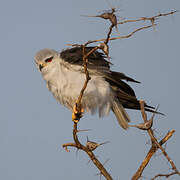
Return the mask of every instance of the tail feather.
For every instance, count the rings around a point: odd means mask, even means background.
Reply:
[[[130,122],[130,119],[127,113],[123,107],[122,104],[118,103],[120,102],[114,101],[112,104],[112,110],[114,113],[116,117],[118,122],[122,128],[127,129],[129,127],[128,122]]]
[[[141,109],[140,106],[139,100],[134,96],[129,95],[121,91],[117,91],[117,95],[118,99],[121,103],[124,108],[131,109],[139,110]],[[162,115],[164,115],[164,114],[155,110],[155,107],[151,106],[150,106],[145,103],[145,109],[146,111]]]

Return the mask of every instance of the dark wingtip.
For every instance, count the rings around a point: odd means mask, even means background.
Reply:
[[[157,111],[155,113],[165,116],[167,116],[165,114]]]
[[[159,107],[159,105],[155,108],[156,107],[149,106],[145,104],[145,110],[153,113],[161,115],[166,116],[164,113],[157,111]],[[152,109],[153,109],[153,110],[152,111]]]
[[[128,77],[126,77],[126,81],[129,82],[140,83],[142,83],[138,81]]]
[[[151,110],[156,108],[148,106],[148,108],[145,108],[145,112],[146,111],[157,114],[165,116],[167,116],[163,113],[155,110]],[[149,109],[150,108],[152,109]]]
[[[142,82],[138,81],[134,80],[135,83],[140,83]]]

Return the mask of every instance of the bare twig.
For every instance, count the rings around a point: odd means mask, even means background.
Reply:
[[[74,123],[73,134],[73,138],[75,143],[67,143],[62,145],[63,148],[67,149],[67,147],[75,147],[81,150],[82,150],[87,153],[91,160],[99,170],[102,175],[108,180],[112,180],[112,177],[111,176],[104,167],[102,163],[101,165],[101,163],[96,157],[92,151],[85,146],[81,144],[78,138],[77,133],[78,132],[77,127],[77,123]]]
[[[149,26],[144,26],[140,28],[136,29],[127,35],[121,36],[110,38],[110,36],[107,36],[106,40],[105,38],[96,40],[89,40],[86,44],[85,42],[85,46],[86,46],[92,43],[103,42],[107,42],[107,38],[108,40],[108,42],[112,40],[123,39],[129,38],[130,37],[135,34],[135,33],[144,29],[147,29],[153,27],[152,25],[147,25]],[[78,44],[66,44],[69,46],[74,46],[72,47],[77,46],[81,46]],[[97,49],[101,47],[96,46]],[[109,31],[108,34],[110,31],[109,29]]]
[[[152,145],[152,146],[147,155],[143,161],[139,168],[132,178],[132,180],[136,180],[141,177],[142,173],[144,169],[147,165],[149,162],[151,158],[155,153],[158,149],[161,149],[162,152],[169,162],[171,164],[172,168],[176,174],[180,174],[176,167],[174,163],[170,158],[162,146],[172,135],[175,131],[176,130],[171,130],[159,143],[155,137],[154,136],[153,131],[151,128],[147,130],[148,133],[151,139]],[[144,101],[141,100],[140,103],[141,111],[143,119],[145,123],[148,122],[146,112],[145,114],[144,103],[145,105]]]
[[[112,30],[114,26],[113,24],[112,24],[109,29],[109,31],[107,35],[107,37],[104,42],[105,44],[109,44],[108,43],[110,39],[110,36],[112,32]]]
[[[87,60],[88,55],[85,55],[85,47],[86,46],[82,45],[82,49],[83,59],[83,64],[86,77],[86,80],[85,80],[83,88],[81,90],[80,94],[76,103],[77,107],[77,109],[80,113],[81,111],[81,101],[85,90],[90,79],[89,73],[87,69],[87,65],[88,59]]]
[[[100,180],[101,180],[102,173],[100,172],[101,173],[97,173],[96,176],[100,175],[98,176],[100,176]],[[104,167],[105,165],[110,159],[107,159],[103,164]]]
[[[167,13],[159,13],[158,15],[150,17],[141,17],[137,19],[126,20],[124,21],[118,22],[118,24],[123,24],[131,22],[146,21],[151,21],[152,25],[153,23],[158,17],[171,15],[179,11],[175,10],[172,10],[171,12]]]
[[[180,173],[178,171],[174,163],[168,155],[164,148],[159,144],[157,140],[154,136],[152,129],[150,129],[149,128],[148,133],[151,138],[152,142],[153,143],[160,149],[161,149],[162,152],[171,165],[173,170],[176,172],[178,172],[180,176]],[[140,101],[141,110],[142,114],[146,114],[144,108],[144,101]],[[144,120],[146,123],[147,121],[147,114]]]
[[[128,38],[135,34],[135,33],[144,29],[151,28],[149,27],[154,27],[156,25],[155,22],[155,21],[158,17],[171,15],[179,11],[175,10],[173,11],[172,11],[168,13],[160,13],[157,15],[150,17],[142,17],[137,19],[127,20],[120,22],[116,23],[119,24],[123,24],[131,22],[146,21],[151,21],[152,25],[142,27],[135,30],[129,34],[127,35],[121,36],[110,38],[110,35],[112,31],[112,29],[115,25],[111,22],[111,25],[106,39],[90,40],[85,44],[85,46],[92,43],[100,42],[104,41],[104,43],[109,41],[112,40],[123,39]],[[77,44],[68,44],[66,45],[76,46],[80,46]],[[94,17],[100,17],[98,16],[91,16]],[[106,18],[109,19],[109,18],[110,17]]]
[[[142,130],[148,130],[152,127],[153,123],[153,118],[151,118],[151,119],[144,123],[142,123],[134,125],[128,125],[131,127],[135,127]]]
[[[79,130],[76,132],[80,133],[79,132],[91,131],[91,129],[84,129],[83,130]]]
[[[167,178],[173,175],[178,174],[178,172],[171,172],[173,173],[165,174],[159,174],[152,178],[151,180],[154,180],[159,177],[166,177]]]
[[[151,158],[159,148],[156,146],[152,145],[152,146],[147,154],[145,158],[138,169],[136,173],[133,175],[132,180],[136,180],[141,177],[142,174],[145,168],[148,164]],[[174,134],[175,130],[171,130],[171,131],[167,133],[165,137],[158,143],[161,145],[162,145],[168,141],[172,136]]]
[[[144,29],[147,29],[153,27],[152,25],[147,25],[149,26],[145,26],[137,29],[133,31],[129,34],[127,35],[121,36],[110,38],[109,37],[109,41],[113,40],[122,39],[128,38],[135,34],[135,33]],[[87,45],[93,43],[99,42],[106,41],[106,39],[100,39],[96,40],[90,40],[86,43]],[[70,45],[74,45],[72,44],[67,44]]]
[[[88,56],[94,52],[98,49],[100,48],[96,46],[97,47],[95,47],[90,51],[86,54],[85,55],[85,50],[87,42],[86,44],[85,42],[85,45],[81,45],[82,49],[83,59],[84,72],[85,72],[86,79],[82,88],[80,92],[80,94],[76,102],[76,106],[79,113],[81,113],[81,102],[83,95],[88,83],[91,78],[90,79],[89,73],[87,67],[88,60]]]

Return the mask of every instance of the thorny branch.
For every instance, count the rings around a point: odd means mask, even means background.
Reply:
[[[152,25],[147,25],[149,26],[144,26],[140,28],[136,29],[127,35],[121,36],[110,38],[108,38],[108,42],[109,41],[120,39],[123,39],[128,38],[135,34],[135,33],[144,29],[147,29],[153,27]],[[101,42],[103,41],[106,42],[107,39],[103,38],[102,39],[94,40],[90,40],[85,44],[88,45],[92,43]],[[74,46],[78,46],[78,44],[66,44],[69,45]]]
[[[109,173],[107,171],[102,164],[96,157],[92,151],[87,147],[81,144],[78,138],[77,133],[78,132],[77,127],[77,123],[74,123],[73,134],[73,138],[75,143],[70,143],[64,144],[61,146],[67,150],[65,151],[68,151],[67,147],[71,146],[72,147],[76,147],[78,149],[82,150],[87,153],[91,160],[99,170],[102,175],[108,180],[113,180]]]
[[[176,10],[174,10],[168,13],[159,13],[158,15],[150,17],[141,17],[137,19],[127,20],[123,20],[125,21],[118,22],[118,24],[123,24],[131,22],[146,21],[150,21],[152,24],[153,25],[155,20],[162,16],[166,16],[171,15],[179,11]]]
[[[80,93],[75,105],[77,108],[78,113],[81,113],[81,103],[84,92],[87,86],[89,81],[92,78],[90,78],[87,65],[88,65],[88,56],[94,52],[98,49],[100,49],[108,56],[109,51],[108,42],[112,40],[122,39],[131,37],[133,35],[137,32],[148,28],[156,26],[155,21],[156,19],[161,16],[165,16],[174,14],[174,13],[178,11],[172,11],[168,13],[161,14],[161,13],[155,16],[149,17],[142,17],[138,19],[130,20],[126,20],[121,22],[117,22],[117,19],[115,13],[114,15],[115,9],[112,9],[112,11],[106,18],[105,16],[109,13],[105,13],[100,16],[96,16],[96,17],[100,17],[105,19],[109,19],[111,23],[111,25],[107,34],[107,39],[91,40],[89,41],[83,45],[81,45],[82,49],[83,59],[83,65],[86,78],[86,79]],[[159,148],[170,163],[174,172],[173,172],[169,174],[160,174],[156,175],[153,179],[158,178],[156,177],[163,176],[168,177],[175,174],[180,174],[175,165],[166,152],[162,147],[163,144],[167,142],[170,137],[172,136],[175,131],[176,130],[171,130],[159,143],[157,140],[154,136],[153,132],[151,128],[152,124],[153,123],[149,120],[151,123],[148,123],[147,116],[144,109],[144,101],[140,101],[141,109],[142,116],[144,120],[143,128],[141,128],[142,124],[138,125],[141,127],[140,129],[147,130],[151,138],[152,146],[148,153],[146,157],[143,161],[139,168],[132,178],[132,180],[135,180],[141,177],[143,171],[149,162],[151,158]],[[108,180],[112,180],[111,176],[104,167],[102,163],[98,160],[92,151],[95,150],[89,148],[80,143],[77,134],[80,130],[77,130],[77,122],[74,122],[73,131],[73,135],[74,143],[67,143],[62,145],[68,153],[68,147],[75,147],[78,149],[82,150],[87,153],[91,160],[99,170],[102,175]],[[147,20],[151,21],[152,25],[145,26],[137,29],[131,32],[130,34],[111,38],[111,34],[114,27],[117,29],[117,25],[120,24],[124,24],[130,22],[145,21]],[[97,42],[104,42],[94,47],[91,51],[86,54],[86,46],[92,43],[96,43]],[[74,46],[80,46],[77,44],[68,44]],[[147,126],[146,124],[150,124],[148,127],[144,128],[144,125]],[[153,120],[154,115],[152,116],[152,122]],[[81,117],[80,115],[79,119],[79,121]],[[135,127],[137,126],[133,126],[131,127]]]
[[[166,177],[167,178],[173,175],[177,174],[177,172],[171,172],[173,173],[165,174],[159,174],[157,175],[153,178],[150,180],[154,180],[159,177]]]
[[[161,149],[162,152],[171,165],[173,170],[176,172],[178,172],[179,176],[180,174],[177,169],[174,163],[168,155],[163,147],[159,144],[157,140],[154,136],[153,130],[151,128],[150,130],[149,128],[148,133],[151,138],[152,144],[154,144],[160,149]],[[147,122],[147,115],[143,115],[146,114],[144,108],[144,101],[140,101],[141,111],[144,121],[145,122]]]
[[[88,55],[85,55],[85,47],[86,46],[82,45],[82,49],[83,59],[83,64],[86,77],[86,80],[85,80],[83,88],[81,90],[80,94],[76,103],[77,103],[77,109],[80,113],[81,111],[81,101],[85,90],[90,79],[89,73],[87,69],[88,57]]]
[[[160,148],[164,155],[170,163],[174,172],[168,175],[169,176],[176,174],[180,175],[180,173],[177,169],[174,163],[170,158],[162,146],[163,144],[167,142],[168,139],[172,136],[175,131],[176,130],[172,130],[169,132],[167,134],[159,143],[155,137],[154,138],[153,130],[151,128],[147,130],[147,131],[151,139],[152,144],[151,148],[147,154],[145,158],[138,169],[136,173],[133,175],[132,180],[136,180],[140,178],[142,174],[144,169],[148,164],[151,158],[155,153]],[[148,122],[147,118],[147,114],[145,112],[144,105],[144,101],[140,101],[140,104],[142,117],[145,123]],[[158,174],[157,178],[159,176]]]
[[[112,38],[108,37],[110,38],[105,39],[92,40],[88,41],[87,45],[88,44],[93,43],[104,41],[106,41],[108,39],[108,41],[110,40],[114,40],[128,38],[135,34],[135,33],[144,29],[151,28],[149,27],[153,27],[157,24],[155,24],[155,19],[156,21],[159,17],[171,15],[179,11],[175,10],[173,11],[172,11],[168,13],[160,13],[157,15],[150,17],[143,17],[136,19],[131,20],[127,20],[119,22],[116,23],[119,24],[123,24],[131,22],[146,21],[150,21],[152,25],[145,26],[137,29],[133,31],[129,34],[128,35],[120,36]],[[111,26],[113,26],[113,27],[117,24],[113,24],[113,22]],[[110,30],[109,32],[111,33]],[[112,12],[114,12],[113,10]]]

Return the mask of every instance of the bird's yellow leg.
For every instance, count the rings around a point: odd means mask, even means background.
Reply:
[[[72,120],[73,121],[76,123],[78,123],[80,119],[81,118],[82,118],[84,110],[84,109],[80,107],[80,110],[78,110],[77,103],[75,103],[75,105],[73,107]]]

